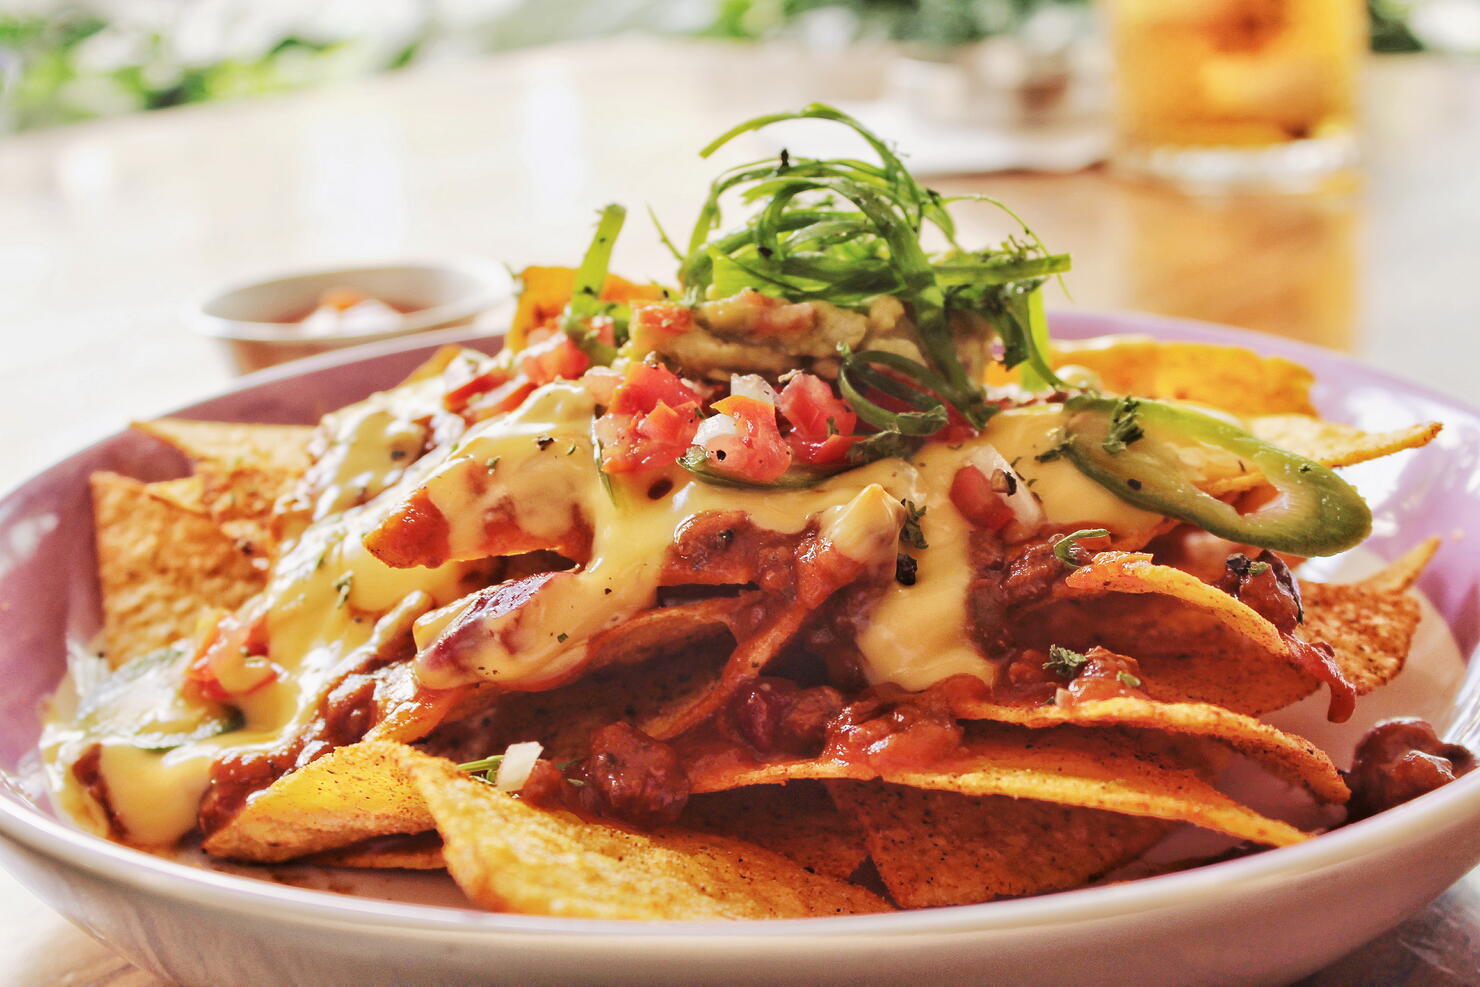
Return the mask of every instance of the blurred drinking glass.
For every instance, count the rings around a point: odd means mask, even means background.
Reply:
[[[1317,185],[1323,177],[1354,165],[1357,151],[1354,127],[1359,71],[1368,36],[1364,0],[1105,0],[1110,22],[1117,88],[1115,165],[1122,170],[1195,189],[1301,190]]]

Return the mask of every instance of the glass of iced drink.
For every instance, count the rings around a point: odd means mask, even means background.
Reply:
[[[1113,160],[1118,169],[1195,188],[1303,188],[1356,163],[1354,124],[1358,74],[1366,48],[1367,18],[1364,0],[1106,0],[1115,64],[1117,142]]]

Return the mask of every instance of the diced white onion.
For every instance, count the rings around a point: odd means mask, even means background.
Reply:
[[[777,393],[765,379],[755,374],[742,375],[734,374],[731,379],[731,394],[755,399],[776,406],[779,400]]]
[[[535,764],[542,752],[542,745],[538,742],[531,741],[511,744],[506,750],[497,772],[495,784],[500,790],[510,793],[518,793],[527,781]]]
[[[1011,493],[1000,492],[1001,497],[1014,514],[1015,522],[1027,532],[1034,531],[1041,526],[1046,517],[1038,498],[1002,455],[990,445],[983,445],[972,453],[968,461],[990,480],[999,470],[1011,477],[1015,488]]]
[[[706,448],[713,439],[723,436],[736,435],[736,422],[732,417],[722,414],[717,414],[702,422],[695,434],[694,444]]]

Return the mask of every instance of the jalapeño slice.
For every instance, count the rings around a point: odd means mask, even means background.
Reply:
[[[1233,541],[1302,556],[1328,556],[1356,546],[1371,532],[1371,511],[1354,488],[1324,466],[1270,444],[1225,421],[1192,410],[1145,399],[1121,399],[1084,395],[1066,401],[1063,453],[1084,474],[1131,504],[1198,525],[1213,534]],[[1234,507],[1199,489],[1177,450],[1192,442],[1228,451],[1259,470],[1279,494],[1275,500],[1251,513],[1241,515]]]

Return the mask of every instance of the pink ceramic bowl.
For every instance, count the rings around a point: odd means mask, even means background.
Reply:
[[[123,432],[69,457],[0,499],[0,771],[0,854],[5,865],[59,911],[145,968],[186,984],[532,981],[677,982],[853,982],[857,981],[1159,983],[1288,981],[1318,968],[1400,922],[1480,862],[1480,771],[1397,809],[1301,845],[1167,876],[1028,899],[886,915],[741,924],[600,922],[484,913],[468,909],[346,896],[208,870],[135,852],[83,833],[50,813],[25,781],[39,731],[36,709],[62,675],[68,642],[86,642],[98,626],[86,476],[108,468],[151,479],[173,475],[184,466],[147,439]],[[1424,694],[1422,675],[1409,694],[1451,739],[1474,745],[1480,733],[1480,611],[1480,554],[1462,542],[1480,516],[1480,416],[1462,405],[1322,350],[1222,328],[1137,315],[1061,314],[1055,332],[1067,338],[1122,332],[1242,344],[1300,360],[1317,371],[1319,404],[1331,417],[1378,429],[1434,418],[1447,423],[1441,439],[1424,450],[1354,471],[1377,514],[1372,549],[1389,558],[1430,534],[1451,541],[1420,585],[1449,624],[1468,669],[1454,669],[1463,687]],[[178,414],[221,419],[300,423],[397,380],[428,352],[426,343],[406,341],[345,356],[329,356],[247,378],[234,390]]]

